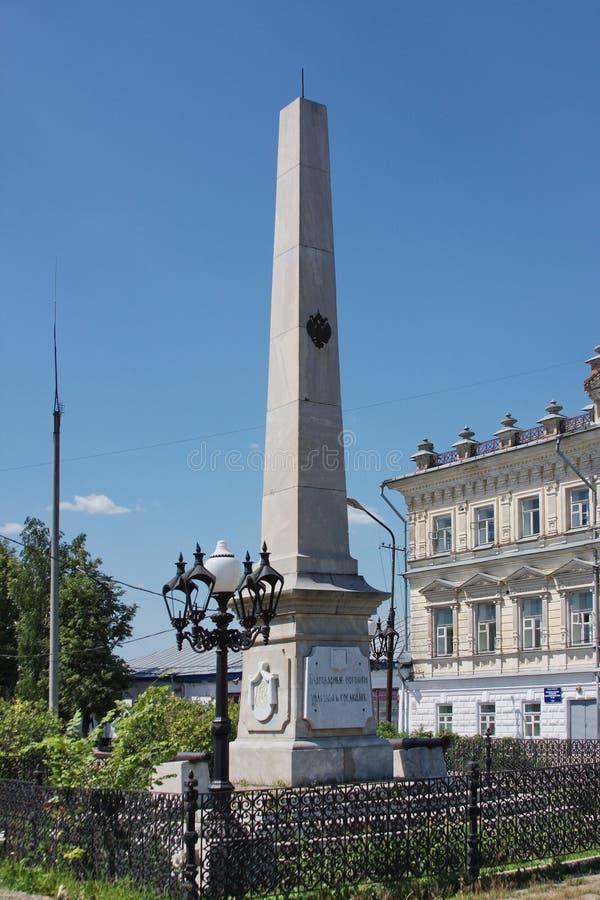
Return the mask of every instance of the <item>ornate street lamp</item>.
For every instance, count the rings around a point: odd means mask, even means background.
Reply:
[[[162,593],[171,623],[176,633],[177,648],[181,651],[184,639],[196,653],[216,650],[215,716],[212,727],[214,746],[213,777],[209,788],[212,794],[230,794],[233,788],[229,778],[229,738],[231,726],[228,714],[228,650],[236,652],[250,648],[261,634],[264,644],[268,643],[271,621],[275,616],[284,578],[270,566],[268,548],[263,544],[260,563],[255,570],[247,552],[244,567],[244,572],[240,582],[240,564],[224,541],[218,541],[215,549],[204,565],[204,555],[197,543],[195,554],[195,563],[188,571],[181,553],[176,564],[176,574],[163,588]],[[213,599],[217,607],[211,613],[210,606]],[[237,617],[240,627],[230,627]],[[214,626],[203,624],[208,617]]]
[[[393,531],[380,519],[372,513],[356,500],[352,498],[347,498],[347,506],[362,511],[387,531],[390,535],[392,543],[391,587],[390,596],[390,607],[386,624],[382,630],[380,618],[378,620],[375,632],[371,639],[370,648],[371,658],[378,662],[385,660],[387,669],[386,702],[386,720],[392,723],[392,700],[394,656],[400,638],[395,628],[395,571],[396,543]]]

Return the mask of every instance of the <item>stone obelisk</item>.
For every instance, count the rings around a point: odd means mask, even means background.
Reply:
[[[231,779],[256,784],[297,784],[386,778],[392,775],[392,752],[389,744],[375,737],[368,658],[368,619],[385,596],[366,584],[349,552],[338,342],[332,212],[326,106],[301,98],[284,108],[280,115],[271,316],[268,396],[263,495],[263,534],[272,553],[271,562],[286,578],[268,647],[258,644],[244,654],[239,733],[231,748]]]

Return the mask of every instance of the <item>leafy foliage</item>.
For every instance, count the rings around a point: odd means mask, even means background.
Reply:
[[[11,701],[0,700],[0,778],[21,778],[32,780],[37,765],[42,764],[46,781],[57,787],[104,787],[126,789],[147,788],[152,784],[154,767],[184,751],[195,752],[212,751],[212,721],[215,713],[214,702],[202,703],[177,697],[165,687],[152,687],[138,697],[131,707],[121,700],[105,719],[113,723],[116,734],[111,755],[106,762],[99,763],[94,752],[100,729],[82,737],[80,719],[76,717],[66,725],[40,702],[18,699]],[[230,703],[229,713],[232,723],[231,740],[236,737],[239,708],[237,703]]]
[[[20,778],[31,779],[37,764],[44,762],[46,756],[42,743],[48,739],[56,739],[61,733],[61,724],[59,719],[46,709],[45,703],[17,699],[14,701],[0,700],[0,778]]]
[[[0,695],[6,699],[13,695],[17,681],[18,671],[16,652],[17,648],[16,627],[17,615],[10,588],[11,582],[14,577],[18,563],[16,555],[8,546],[5,541],[0,540]]]
[[[59,586],[60,626],[59,690],[61,715],[67,719],[81,713],[84,733],[88,728],[92,715],[104,716],[130,682],[126,663],[113,652],[131,633],[131,623],[137,607],[123,603],[121,590],[100,570],[101,560],[91,557],[85,546],[86,538],[82,533],[69,543],[62,541],[60,545],[60,582]],[[23,699],[43,701],[48,691],[48,627],[50,580],[50,536],[48,528],[38,519],[27,519],[22,534],[24,546],[20,556],[7,561],[11,568],[6,603],[12,603],[17,619],[15,628],[19,670],[16,694]],[[0,557],[0,603],[2,599],[2,557]],[[7,674],[6,685],[11,682]]]
[[[131,635],[131,623],[137,607],[127,605],[121,600],[122,592],[110,579],[103,576],[99,569],[102,560],[92,558],[85,547],[85,535],[79,535],[70,544],[60,591],[60,612],[62,625],[60,659],[60,687],[61,711],[69,717],[81,713],[85,733],[93,714],[99,717],[105,715],[131,681],[126,663],[112,651]]]
[[[400,738],[400,733],[396,727],[391,722],[385,721],[380,721],[377,726],[376,731],[377,735],[381,738],[388,739]]]
[[[179,752],[203,752],[212,750],[212,723],[215,713],[214,702],[202,703],[177,697],[165,687],[151,687],[138,697],[131,707],[122,702],[117,704],[116,716],[110,716],[116,733],[110,758],[97,777],[108,786],[119,788],[145,788],[151,785],[153,768],[160,763],[172,758]],[[237,704],[231,704],[230,713],[232,720],[232,739],[237,731]]]
[[[20,673],[17,688],[18,697],[29,700],[42,700],[48,693],[49,598],[50,586],[50,534],[48,528],[39,520],[27,519],[21,537],[24,544],[17,567],[10,585],[11,595],[17,614],[16,634]]]

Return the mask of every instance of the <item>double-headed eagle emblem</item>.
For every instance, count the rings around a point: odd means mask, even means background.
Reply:
[[[316,315],[311,315],[307,323],[306,328],[311,339],[317,348],[320,349],[328,342],[332,334],[332,330],[327,318],[322,316],[318,310]]]

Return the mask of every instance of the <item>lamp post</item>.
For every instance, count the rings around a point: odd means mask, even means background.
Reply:
[[[224,541],[218,541],[215,550],[204,565],[204,555],[197,543],[194,564],[188,571],[181,553],[176,564],[176,574],[163,588],[162,593],[172,626],[175,630],[177,647],[181,651],[184,639],[194,652],[201,653],[216,650],[215,715],[212,728],[214,750],[213,775],[210,786],[211,793],[229,795],[233,789],[229,776],[229,739],[231,724],[228,715],[228,650],[236,652],[250,648],[259,636],[268,644],[271,621],[275,616],[284,578],[270,566],[268,548],[263,544],[260,562],[254,570],[248,552],[244,563],[244,570],[240,581],[240,564]],[[213,599],[217,607],[211,612],[209,607]],[[204,624],[208,615],[214,627]],[[237,617],[239,628],[230,627]]]
[[[375,632],[371,641],[371,651],[374,658],[379,661],[385,657],[387,668],[386,713],[386,720],[392,724],[392,699],[394,654],[399,640],[399,636],[395,629],[395,575],[396,541],[393,531],[380,519],[368,510],[356,500],[348,497],[347,506],[362,511],[387,531],[391,537],[392,551],[390,608],[386,625],[382,630],[381,625],[381,619],[378,620]]]

